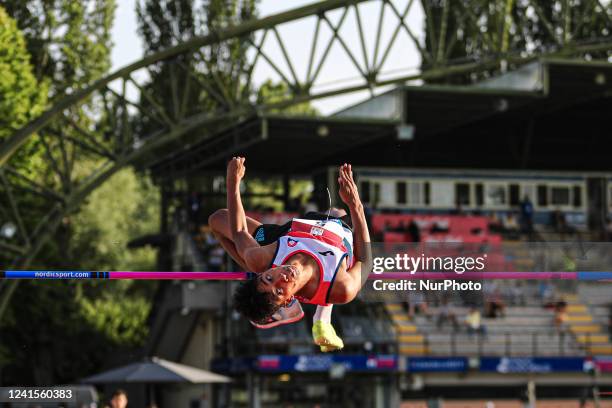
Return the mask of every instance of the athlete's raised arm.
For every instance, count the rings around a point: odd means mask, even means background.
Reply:
[[[340,167],[338,182],[340,198],[348,206],[353,226],[353,237],[355,262],[340,279],[340,284],[338,289],[345,293],[339,293],[338,299],[338,303],[346,303],[350,301],[357,295],[366,279],[371,267],[372,258],[371,249],[371,241],[364,211],[363,205],[359,196],[357,188],[353,178],[352,169],[350,164],[345,164]]]
[[[254,272],[260,272],[267,268],[267,260],[259,245],[249,232],[246,217],[241,199],[240,188],[240,184],[245,174],[246,169],[244,163],[246,158],[242,157],[233,157],[229,163],[227,169],[227,203],[229,218],[231,238],[239,255],[245,262],[247,267]]]

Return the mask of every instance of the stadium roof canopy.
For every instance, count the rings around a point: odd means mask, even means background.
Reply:
[[[248,157],[250,172],[307,174],[314,168],[350,161],[357,165],[383,166],[446,167],[612,171],[609,153],[612,149],[612,120],[612,63],[547,59],[537,61],[516,70],[471,86],[436,85],[402,86],[343,110],[330,117],[300,117],[278,114],[258,114],[241,121],[152,167],[156,176],[174,177],[204,170],[221,171],[229,157],[238,154]]]

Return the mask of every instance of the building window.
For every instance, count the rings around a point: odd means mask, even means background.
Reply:
[[[582,207],[582,187],[580,186],[574,186],[573,189],[573,207],[578,208]]]
[[[537,202],[538,206],[544,207],[548,206],[548,190],[546,185],[538,185],[537,188]]]
[[[397,205],[397,198],[395,186],[392,181],[384,181],[374,184],[378,186],[377,202],[378,205],[388,207],[392,207]]]
[[[502,206],[506,204],[506,185],[502,184],[485,184],[485,204],[488,206]]]
[[[425,182],[424,185],[424,204],[426,205],[430,205],[431,199],[430,200],[431,189],[430,184],[429,182]]]
[[[406,182],[397,182],[396,185],[396,195],[397,203],[400,204],[406,204],[407,202],[407,193]]]
[[[374,201],[372,204],[375,206],[379,205],[381,201],[381,188],[380,183],[376,182],[374,184],[373,182],[374,190]]]
[[[407,201],[409,205],[419,206],[423,204],[422,183],[418,182],[408,182],[408,199]]]
[[[555,206],[566,206],[570,205],[570,187],[551,187],[551,204]]]
[[[368,181],[361,181],[360,186],[361,193],[361,197],[364,203],[370,203],[370,182]]]
[[[482,206],[484,202],[484,198],[483,185],[482,183],[479,183],[475,185],[476,206],[480,207]]]
[[[455,197],[457,205],[468,206],[470,205],[470,184],[466,183],[457,183],[455,186]]]
[[[509,202],[511,206],[518,206],[520,202],[520,192],[519,185],[517,184],[510,184],[509,189]]]

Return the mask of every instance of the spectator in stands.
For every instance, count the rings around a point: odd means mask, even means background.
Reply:
[[[553,227],[554,231],[558,233],[562,232],[563,227],[565,223],[565,216],[558,208],[551,213],[551,226]]]
[[[549,282],[545,281],[540,281],[540,282],[538,290],[541,302],[542,302],[543,307],[547,308],[549,304],[551,304],[552,299],[554,295],[553,287],[552,286]]]
[[[408,229],[404,221],[402,220],[395,229],[394,231],[399,233],[403,233],[407,232]]]
[[[388,220],[387,219],[384,223],[383,229],[383,233],[386,232],[392,232],[393,230],[393,228],[390,221]]]
[[[476,332],[482,336],[486,336],[486,328],[482,323],[481,312],[476,307],[472,306],[468,314],[465,319],[465,322],[467,329],[468,334],[471,338]]]
[[[558,209],[553,212],[551,216],[552,218],[551,223],[555,231],[561,235],[561,240],[565,240],[565,234],[573,234],[576,232],[575,228],[571,226],[567,223],[566,214]]]
[[[507,213],[507,215],[503,223],[503,227],[504,231],[508,234],[510,239],[518,239],[519,237],[520,227],[518,222],[513,212]]]
[[[438,329],[441,329],[443,325],[449,322],[451,323],[454,331],[457,331],[458,325],[457,317],[452,308],[449,304],[448,300],[445,295],[445,297],[443,297],[441,306],[440,306],[437,318],[436,325]]]
[[[412,319],[416,313],[422,314],[429,319],[430,315],[426,299],[424,293],[421,291],[411,291],[408,293],[409,303],[409,315]]]
[[[502,297],[500,288],[496,287],[492,294],[487,298],[486,305],[486,317],[492,318],[503,317],[505,314],[505,304]]]
[[[408,227],[408,231],[411,241],[417,243],[421,241],[420,230],[418,224],[414,221],[416,220],[412,219]]]
[[[559,300],[555,305],[555,313],[553,321],[553,324],[557,333],[563,333],[566,331],[567,311],[567,303],[563,300]]]
[[[525,196],[520,204],[521,214],[521,221],[523,225],[524,232],[528,235],[529,239],[531,239],[533,234],[533,205],[531,201],[528,196]]]
[[[524,284],[522,281],[518,281],[508,287],[508,298],[511,305],[516,306],[526,306],[526,299],[524,291]]]
[[[488,215],[488,223],[489,231],[495,233],[503,232],[504,228],[502,223],[497,214],[497,213],[493,212]]]

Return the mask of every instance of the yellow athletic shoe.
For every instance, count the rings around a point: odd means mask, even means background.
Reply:
[[[341,338],[336,334],[335,330],[331,324],[326,322],[320,321],[316,321],[312,327],[312,332],[314,343],[320,346],[322,352],[327,352],[339,350],[343,348],[344,344]]]

